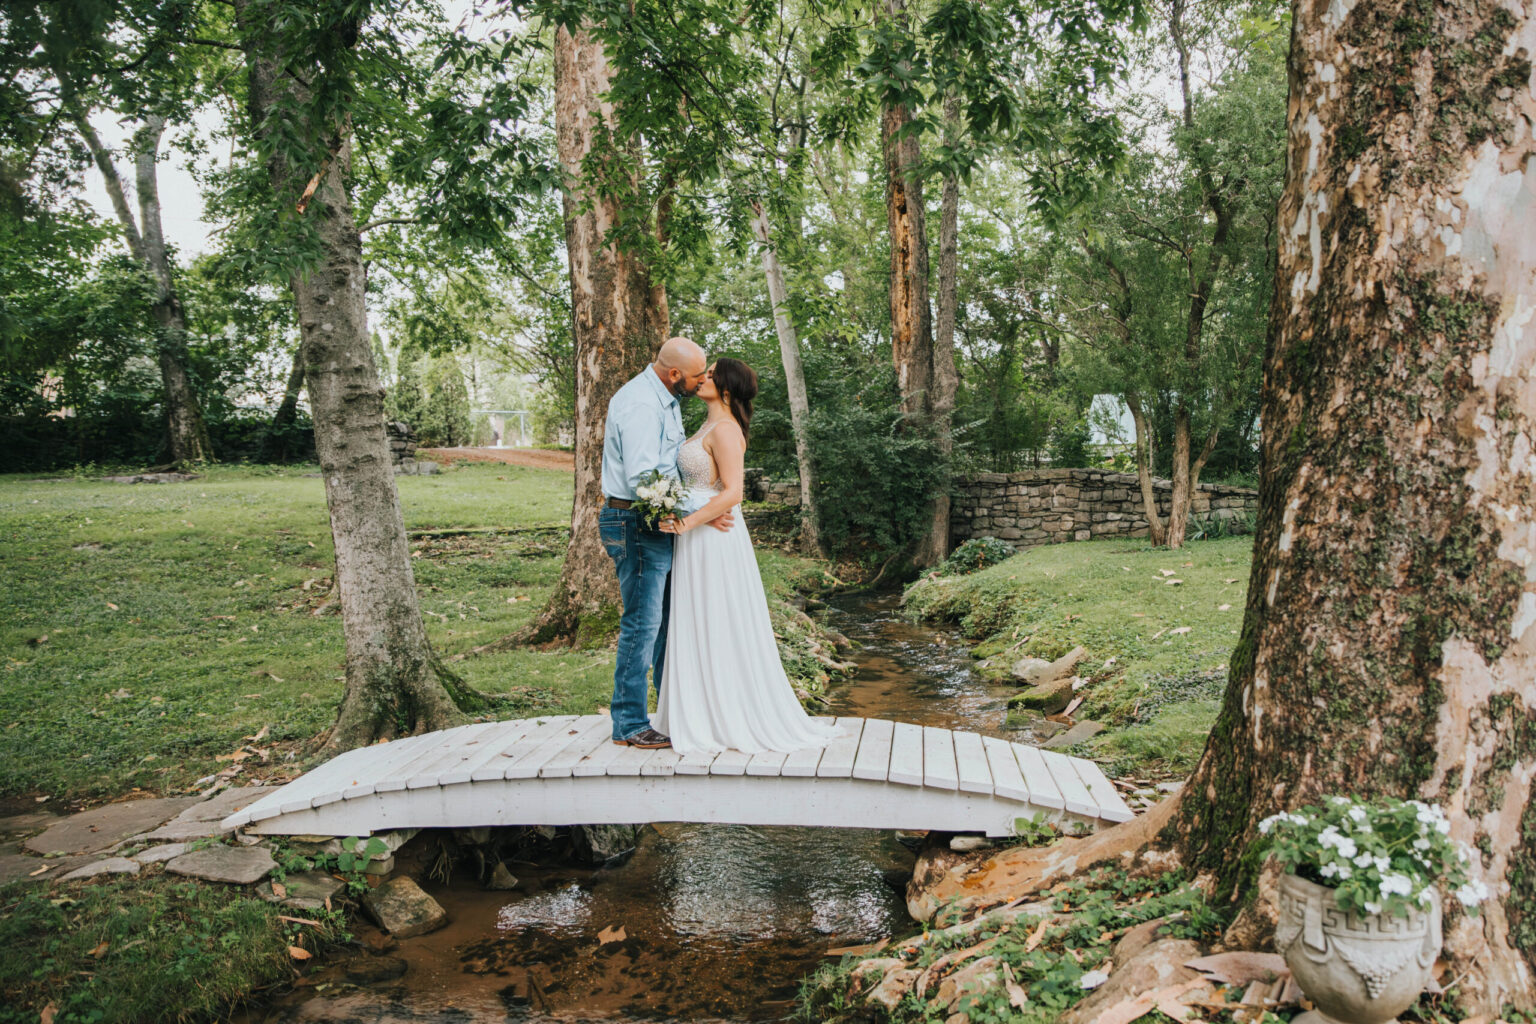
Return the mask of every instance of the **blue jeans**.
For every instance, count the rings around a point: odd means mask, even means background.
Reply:
[[[614,562],[618,576],[622,605],[611,713],[614,740],[627,739],[650,727],[647,709],[647,670],[651,669],[658,692],[661,685],[670,600],[669,586],[675,536],[643,529],[638,514],[634,510],[604,507],[599,514],[599,531],[603,545]]]

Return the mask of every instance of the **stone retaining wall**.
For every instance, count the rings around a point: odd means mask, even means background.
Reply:
[[[1113,536],[1142,537],[1148,532],[1137,475],[1090,469],[1042,469],[1009,474],[979,474],[955,479],[951,516],[952,546],[974,537],[993,536],[1021,547]],[[1193,499],[1193,519],[1239,519],[1257,514],[1257,490],[1202,483]],[[770,480],[759,470],[748,469],[745,489],[748,499],[774,504],[799,505],[799,482]],[[1171,481],[1157,480],[1153,485],[1159,511],[1166,518],[1171,502]]]
[[[1011,474],[981,474],[956,480],[951,515],[952,545],[974,537],[993,536],[1023,547],[1112,536],[1146,536],[1148,529],[1137,475],[1088,469],[1045,469]],[[1258,491],[1222,485],[1201,484],[1193,498],[1192,519],[1237,519],[1257,513]],[[1171,503],[1171,481],[1153,481],[1158,511],[1166,517]]]

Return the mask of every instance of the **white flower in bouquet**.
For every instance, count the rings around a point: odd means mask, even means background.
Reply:
[[[661,519],[673,514],[685,493],[680,480],[653,470],[645,476],[636,490],[637,500],[632,507],[638,512],[647,529],[655,529]]]

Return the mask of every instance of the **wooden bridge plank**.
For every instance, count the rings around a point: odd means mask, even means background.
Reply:
[[[921,786],[923,782],[923,728],[910,723],[895,723],[892,751],[888,777],[889,781],[908,785]]]
[[[658,748],[642,748],[625,745],[617,757],[608,762],[608,767],[605,774],[609,776],[638,776],[642,774],[643,767],[653,756]]]
[[[1073,767],[1071,758],[1053,751],[1041,751],[1041,755],[1045,762],[1065,801],[1065,809],[1070,812],[1097,817],[1099,808]]]
[[[780,773],[782,777],[814,777],[821,759],[826,751],[824,746],[795,751],[789,754],[784,761]],[[823,716],[819,716],[817,721],[835,725],[835,719]]]
[[[248,807],[245,816],[248,821],[260,821],[299,809],[340,800],[340,790],[355,778],[354,770],[366,761],[372,748],[362,748],[346,752],[329,761]]]
[[[1131,820],[1134,815],[1111,782],[1104,774],[1099,765],[1090,759],[1074,757],[1070,759],[1073,767],[1099,808],[1097,815],[1101,820],[1117,823]]]
[[[850,778],[857,750],[865,723],[862,718],[838,717],[835,724],[847,731],[827,745],[817,767],[816,778]]]
[[[887,720],[871,719],[866,721],[855,759],[852,774],[854,778],[886,782],[889,772],[895,723]]]
[[[993,778],[995,795],[1021,801],[1028,801],[1031,797],[1010,745],[1007,741],[993,737],[983,737],[982,742]]]
[[[674,767],[674,773],[678,775],[708,775],[712,764],[719,752],[715,751],[706,752],[684,755]]]
[[[483,723],[472,723],[425,735],[419,738],[430,741],[422,744],[420,752],[405,762],[395,765],[386,776],[379,778],[376,782],[374,792],[393,792],[405,789],[409,780],[419,771],[438,763],[465,739],[483,727]]]
[[[426,750],[430,748],[437,734],[426,734],[375,745],[365,748],[369,756],[354,767],[351,784],[339,787],[339,799],[348,800],[375,793],[378,782],[392,779],[396,769],[420,756]]]
[[[439,743],[434,757],[426,759],[419,758],[399,771],[406,789],[420,789],[438,786],[441,775],[474,755],[483,741],[498,732],[504,724],[499,722],[473,723],[455,737],[444,735],[443,742]]]
[[[924,771],[923,784],[927,787],[951,790],[959,790],[959,781],[952,732],[934,727],[923,727],[924,749]]]
[[[580,718],[572,725],[576,733],[565,746],[553,753],[537,770],[538,777],[547,778],[570,777],[575,764],[592,751],[599,742],[611,746],[612,723],[607,716],[593,715]]]
[[[747,764],[746,774],[750,776],[763,777],[777,777],[781,775],[784,764],[789,756],[787,752],[766,751],[755,754]]]
[[[682,759],[682,755],[672,748],[663,748],[654,751],[652,756],[644,761],[641,766],[641,774],[647,776],[665,777],[674,775],[678,762]]]
[[[959,778],[959,789],[964,792],[990,794],[994,792],[993,780],[981,736],[975,732],[957,731],[952,734]]]
[[[617,743],[612,740],[610,730],[608,742],[598,744],[573,766],[572,775],[578,777],[594,777],[608,774],[608,768],[625,750],[630,749],[627,745]]]
[[[1052,809],[1065,809],[1065,801],[1058,789],[1042,757],[1040,749],[1022,744],[1012,743],[1011,747],[1030,795],[1030,801],[1040,807]]]
[[[535,720],[535,724],[521,737],[501,751],[498,756],[474,771],[471,776],[473,782],[492,781],[504,779],[509,768],[534,753],[546,740],[555,735],[564,735],[577,716],[561,715]]]
[[[720,753],[710,765],[709,774],[732,776],[745,774],[745,770],[753,755],[737,750],[727,750]]]
[[[494,760],[513,743],[525,736],[536,724],[536,720],[524,719],[498,723],[499,727],[480,740],[473,752],[467,752],[465,757],[455,765],[444,770],[438,775],[437,784],[443,786],[462,784],[470,782],[475,771]]]

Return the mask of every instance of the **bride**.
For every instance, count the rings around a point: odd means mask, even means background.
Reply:
[[[671,737],[674,748],[684,754],[732,749],[750,753],[789,751],[823,746],[841,733],[833,724],[809,717],[801,707],[782,668],[754,550],[738,505],[743,495],[744,457],[757,383],[755,371],[739,360],[721,357],[708,371],[696,395],[709,407],[706,423],[680,450],[678,464],[694,504],[705,503],[684,518],[664,520],[661,529],[678,535],[672,564],[670,622],[654,729]],[[728,532],[699,528],[729,510],[736,523]]]

